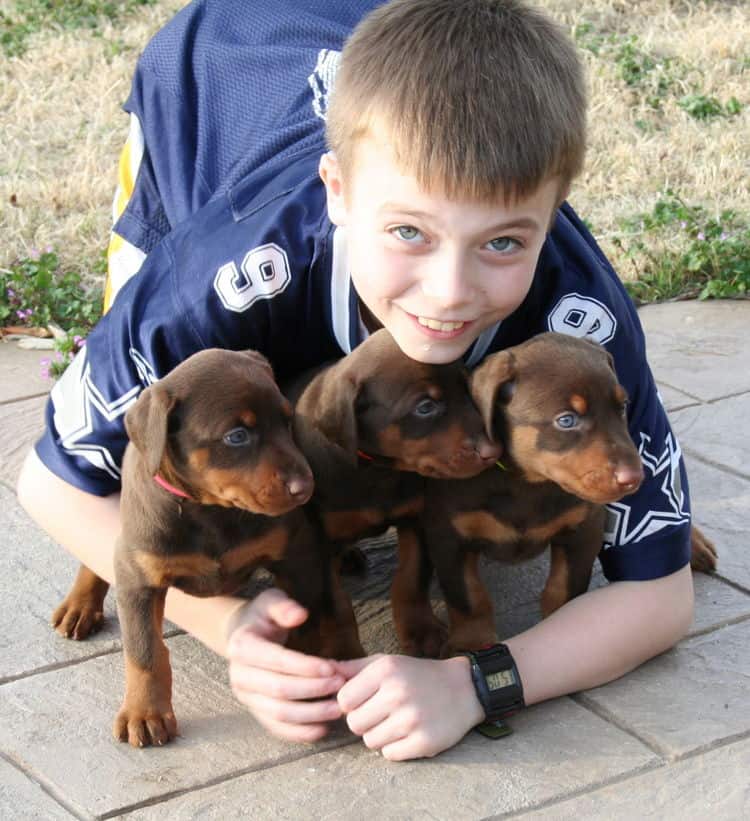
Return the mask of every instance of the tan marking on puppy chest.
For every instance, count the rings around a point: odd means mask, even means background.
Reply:
[[[372,527],[384,523],[384,516],[381,510],[373,509],[358,509],[360,510],[329,512],[324,513],[323,520],[326,533],[330,538],[339,539],[355,538],[364,531]]]
[[[583,504],[569,509],[560,515],[549,521],[527,529],[523,532],[523,536],[534,541],[541,542],[547,541],[563,529],[575,527],[581,524],[588,516],[590,509],[587,505]]]
[[[166,587],[171,585],[177,577],[204,577],[216,575],[219,570],[219,563],[214,559],[199,553],[180,554],[169,556],[157,555],[146,551],[138,550],[133,555],[134,561],[144,575],[149,585],[155,587]]]
[[[268,561],[279,561],[284,557],[288,544],[287,531],[285,527],[281,526],[257,538],[252,539],[224,553],[221,557],[221,569],[224,574],[234,573],[253,564]]]
[[[409,516],[413,516],[421,513],[424,507],[424,497],[420,496],[408,501],[401,505],[393,508],[389,514],[394,518],[401,518]]]
[[[457,514],[451,518],[451,523],[458,534],[465,539],[475,539],[480,538],[499,543],[515,542],[519,537],[519,531],[513,526],[500,521],[488,511],[477,511]]]
[[[570,405],[578,414],[583,415],[587,414],[588,406],[587,402],[585,398],[577,394],[573,394],[570,398]]]
[[[256,415],[253,411],[248,409],[243,411],[240,415],[240,419],[245,426],[249,428],[255,427],[257,423],[257,419]]]

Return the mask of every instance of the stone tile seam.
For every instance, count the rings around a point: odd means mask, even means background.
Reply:
[[[94,817],[99,821],[118,817],[148,807],[157,806],[168,801],[241,778],[247,775],[268,770],[314,757],[329,751],[343,748],[361,741],[359,738],[343,739],[339,742],[328,746],[323,750],[311,750],[305,753],[292,753],[266,764],[262,763],[218,776],[203,783],[186,788],[178,789],[109,811]]]
[[[692,750],[679,757],[669,761],[657,759],[641,766],[564,795],[550,798],[517,811],[490,817],[482,821],[495,821],[495,819],[520,818],[537,811],[550,808],[569,800],[596,793],[611,786],[622,784],[646,774],[663,769],[668,772],[669,768],[684,761],[700,757],[713,750],[731,746],[746,737],[750,737],[750,732],[745,732]]]
[[[30,399],[45,397],[49,394],[49,391],[45,391],[40,393],[35,393],[18,397],[14,397],[9,399],[0,400],[0,407],[29,400]]]
[[[746,481],[750,481],[750,475],[716,461],[710,459],[698,453],[688,446],[682,446],[682,451],[692,459]]]
[[[584,693],[576,693],[569,696],[572,700],[615,728],[625,733],[665,761],[669,761],[670,753],[666,748],[662,748],[655,740],[651,740],[646,736],[641,734],[622,720],[609,710]]]
[[[96,659],[123,652],[121,645],[98,651],[78,658],[55,662],[36,668],[32,670],[8,676],[0,676],[0,687],[4,685],[36,676],[75,666]],[[176,628],[164,632],[164,640],[172,639],[179,636],[186,635],[186,631]]]
[[[720,747],[727,746],[739,740],[750,737],[750,729],[714,740],[705,744],[699,745],[681,754],[672,752],[655,738],[651,738],[647,733],[640,734],[634,728],[630,727],[605,707],[592,699],[584,693],[569,696],[577,703],[642,743],[666,762],[675,763]]]
[[[79,821],[88,821],[93,817],[87,815],[81,814],[75,807],[68,803],[64,796],[60,795],[52,784],[48,783],[44,778],[38,777],[28,770],[19,762],[15,761],[12,757],[0,750],[0,759],[4,761],[15,770],[37,787],[73,818],[79,819]]]
[[[501,819],[522,818],[530,813],[549,808],[566,801],[584,796],[612,786],[620,784],[642,775],[668,767],[668,763],[660,758],[655,758],[639,766],[589,785],[579,788],[567,793],[549,798],[529,805],[520,809],[486,817],[481,821],[497,821]]]
[[[714,624],[697,630],[693,632],[689,632],[682,641],[686,641],[698,637],[704,636],[722,629],[729,626],[733,626],[744,622],[750,620],[750,614],[745,614],[718,622]],[[740,592],[748,592],[740,588]]]

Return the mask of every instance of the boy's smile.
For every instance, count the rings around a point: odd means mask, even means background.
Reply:
[[[419,187],[415,178],[398,168],[392,150],[385,141],[369,136],[358,142],[355,168],[345,187],[339,166],[331,153],[323,156],[320,166],[321,176],[327,188],[329,214],[333,223],[346,227],[349,266],[354,287],[367,310],[362,312],[368,325],[368,314],[392,333],[403,351],[416,360],[433,363],[458,360],[483,331],[510,314],[522,303],[530,287],[537,262],[559,195],[559,179],[550,178],[528,197],[506,203],[500,198],[496,204],[452,199],[439,192],[427,192]]]

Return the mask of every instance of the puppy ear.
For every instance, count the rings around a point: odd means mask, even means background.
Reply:
[[[508,349],[488,356],[482,364],[474,370],[471,376],[470,388],[472,397],[482,416],[485,426],[486,432],[490,439],[494,439],[493,422],[494,410],[501,391],[506,385],[506,390],[512,389],[512,382],[517,373],[515,357]]]
[[[274,375],[272,367],[270,363],[266,357],[257,351],[253,350],[246,350],[241,352],[244,355],[255,365],[260,367],[266,370],[271,379],[274,379]]]
[[[155,475],[159,469],[166,444],[169,414],[176,404],[176,400],[161,383],[157,383],[143,390],[136,402],[125,414],[125,428],[130,440],[142,456],[151,475]]]
[[[331,377],[324,380],[315,421],[316,426],[322,435],[340,447],[355,461],[358,443],[356,409],[356,403],[360,388],[360,383],[353,371],[349,370],[339,374],[331,373]]]

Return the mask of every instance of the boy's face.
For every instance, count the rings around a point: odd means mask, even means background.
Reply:
[[[350,272],[358,295],[371,314],[389,330],[407,356],[428,363],[444,363],[459,359],[484,330],[513,312],[522,302],[530,287],[537,262],[559,195],[559,180],[551,177],[529,196],[506,205],[500,199],[496,205],[449,199],[440,193],[427,192],[419,187],[415,178],[401,171],[387,142],[367,136],[357,146],[355,167],[345,191],[339,166],[331,153],[323,156],[319,169],[327,189],[329,214],[333,223],[346,227]]]

